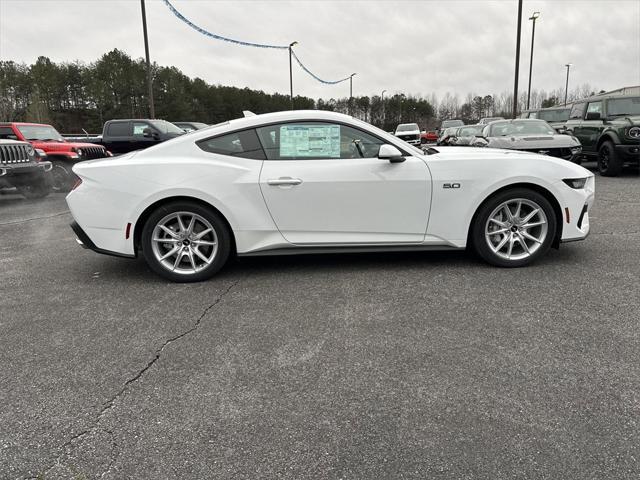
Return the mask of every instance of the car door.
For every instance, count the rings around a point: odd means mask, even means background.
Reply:
[[[422,158],[406,155],[404,162],[394,163],[377,158],[379,147],[386,142],[366,132],[343,124],[319,122],[301,122],[272,125],[256,129],[267,157],[260,175],[260,187],[270,214],[285,239],[293,244],[337,244],[418,243],[423,241],[428,221],[431,193],[431,176]]]
[[[107,141],[106,147],[113,153],[118,155],[126,153],[132,150],[130,143],[132,132],[132,126],[130,121],[126,120],[115,120],[107,123],[103,140]]]
[[[581,143],[583,145],[583,149],[587,147],[584,142],[586,134],[582,128],[583,122],[583,118],[585,113],[586,107],[586,103],[575,103],[572,108],[570,113],[570,117],[566,124],[567,130],[571,132]]]
[[[587,105],[585,117],[580,126],[580,136],[578,137],[583,147],[592,151],[596,151],[597,141],[600,133],[603,127],[602,109],[603,103],[602,101],[597,101],[593,102],[589,102]]]
[[[144,149],[157,144],[160,143],[161,134],[154,126],[147,122],[139,121],[132,121],[132,143],[135,150]],[[145,131],[150,131],[152,136],[145,136]]]

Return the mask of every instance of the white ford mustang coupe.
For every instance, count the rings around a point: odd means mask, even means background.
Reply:
[[[193,132],[153,147],[118,157],[78,163],[73,169],[80,179],[67,197],[78,242],[96,252],[134,258],[140,253],[155,272],[175,282],[202,281],[220,270],[231,255],[245,256],[300,253],[456,249],[472,248],[487,262],[504,268],[527,265],[563,242],[585,239],[589,232],[589,211],[594,199],[594,177],[590,171],[564,160],[531,153],[504,150],[444,147],[423,152],[390,134],[349,116],[325,111],[294,111],[251,116]]]

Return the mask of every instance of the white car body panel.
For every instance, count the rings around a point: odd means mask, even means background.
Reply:
[[[522,152],[458,147],[439,147],[437,154],[425,155],[388,133],[345,115],[316,111],[294,111],[254,116],[195,131],[141,151],[119,157],[84,162],[74,165],[74,171],[84,182],[66,197],[75,220],[99,250],[127,256],[135,255],[134,237],[142,226],[133,229],[145,210],[159,201],[176,197],[189,197],[205,202],[220,211],[232,229],[238,255],[299,246],[393,246],[414,245],[465,248],[472,217],[481,203],[497,189],[519,183],[532,184],[551,192],[562,210],[569,208],[570,222],[563,220],[562,241],[584,238],[589,232],[588,218],[578,229],[577,222],[584,205],[593,203],[593,174],[577,165],[551,157]],[[335,121],[368,131],[410,155],[400,164],[378,159],[302,160],[279,161],[246,159],[215,154],[201,150],[195,142],[224,132],[253,127],[268,123],[306,120]],[[268,180],[281,177],[301,178],[301,185],[281,187],[266,184]],[[562,178],[590,178],[586,189],[574,190],[563,183]],[[459,184],[459,188],[445,188],[445,184]],[[128,239],[126,233],[128,223],[133,227]]]

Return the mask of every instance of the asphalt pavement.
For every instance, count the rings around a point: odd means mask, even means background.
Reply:
[[[0,478],[325,478],[334,479],[393,478],[523,478],[638,479],[640,471],[640,177],[632,171],[617,179],[596,177],[596,203],[591,215],[592,234],[586,241],[562,245],[533,266],[521,269],[493,269],[463,252],[341,255],[244,259],[231,263],[215,279],[199,284],[171,284],[154,275],[142,261],[106,257],[82,249],[75,243],[63,195],[55,194],[38,202],[0,194]]]

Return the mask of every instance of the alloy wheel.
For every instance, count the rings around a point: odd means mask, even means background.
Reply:
[[[218,237],[212,224],[205,218],[192,212],[182,211],[171,213],[160,220],[156,225],[152,233],[151,241],[153,254],[158,262],[168,271],[183,275],[189,275],[197,273],[208,267],[214,260],[218,252]]]
[[[521,198],[506,200],[496,207],[489,216],[485,226],[485,239],[493,253],[503,259],[512,261],[525,259],[531,256],[543,245],[548,233],[548,219],[542,207],[532,200]]]

